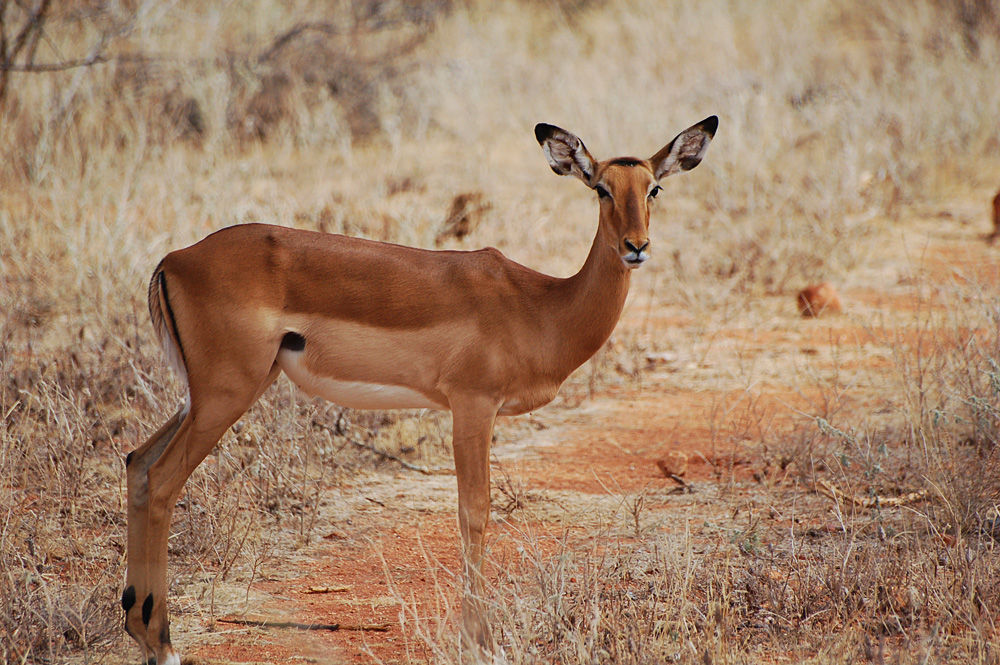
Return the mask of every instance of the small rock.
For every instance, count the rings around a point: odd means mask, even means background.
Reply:
[[[840,313],[842,309],[841,301],[835,287],[829,281],[812,285],[800,291],[797,297],[798,308],[802,316],[815,318],[823,315]]]
[[[324,539],[331,540],[347,540],[351,537],[347,533],[341,530],[334,530],[329,533],[323,536]]]
[[[1000,237],[1000,191],[998,191],[992,202],[993,210],[993,224],[994,228],[993,233],[989,236],[990,242]]]
[[[666,477],[675,476],[683,476],[686,472],[688,465],[688,457],[685,453],[677,451],[668,452],[655,463]]]

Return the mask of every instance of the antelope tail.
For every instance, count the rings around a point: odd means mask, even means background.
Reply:
[[[150,315],[156,335],[160,341],[169,364],[183,381],[187,382],[186,362],[177,324],[168,295],[166,275],[163,271],[161,262],[154,271],[150,281],[148,292],[148,304]]]

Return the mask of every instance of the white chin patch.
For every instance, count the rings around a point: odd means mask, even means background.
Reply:
[[[627,268],[634,269],[639,267],[649,259],[649,254],[645,252],[641,252],[637,254],[634,252],[630,252],[630,253],[621,257],[623,262]]]

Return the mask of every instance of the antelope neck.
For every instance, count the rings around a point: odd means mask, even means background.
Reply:
[[[629,290],[631,271],[625,267],[613,244],[608,243],[599,229],[584,265],[576,274],[562,281],[558,288],[559,296],[554,314],[562,320],[560,345],[562,349],[573,350],[565,359],[574,365],[570,371],[581,365],[598,351],[609,338],[619,320]]]

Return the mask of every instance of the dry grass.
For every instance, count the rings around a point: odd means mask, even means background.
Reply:
[[[722,354],[734,359],[710,383],[722,395],[706,418],[720,446],[738,445],[769,463],[759,490],[773,510],[823,514],[812,488],[821,479],[855,497],[928,490],[935,499],[898,512],[838,504],[833,531],[782,530],[737,514],[741,498],[722,491],[714,514],[680,534],[597,532],[585,541],[543,543],[526,531],[515,568],[525,574],[498,578],[494,619],[510,662],[884,662],[998,662],[997,606],[1000,452],[1000,306],[995,283],[963,275],[952,284],[920,283],[883,261],[883,248],[929,210],[958,201],[957,220],[989,231],[986,204],[998,181],[1000,16],[990,3],[929,0],[862,8],[851,2],[589,2],[276,3],[66,2],[51,15],[35,58],[42,63],[106,52],[107,63],[53,73],[13,74],[0,117],[0,662],[116,661],[134,656],[121,631],[117,602],[124,566],[123,455],[156,428],[180,396],[148,326],[143,295],[150,270],[164,253],[231,223],[265,221],[433,247],[457,193],[483,193],[482,221],[464,238],[442,240],[450,247],[497,246],[514,259],[559,276],[575,271],[591,239],[594,207],[577,183],[552,179],[530,134],[535,121],[555,122],[584,138],[595,155],[656,150],[678,130],[714,112],[723,120],[709,159],[692,175],[667,182],[653,235],[657,262],[637,276],[632,309],[642,324],[621,327],[607,349],[569,381],[560,404],[575,405],[604,386],[641,384],[649,354],[691,353],[694,367]],[[265,397],[192,478],[178,510],[171,545],[173,588],[204,595],[206,578],[249,585],[279,552],[310,544],[323,522],[324,488],[384,464],[328,430],[342,417],[350,437],[431,467],[448,464],[448,420],[438,415],[345,413],[305,399],[283,381]],[[749,349],[716,339],[719,329],[743,326],[756,301],[826,279],[851,288],[881,283],[928,300],[907,318],[875,310],[864,322],[888,366],[878,370],[781,365],[779,374],[795,396],[779,415],[758,384],[766,373]],[[416,631],[423,658],[453,660],[453,628],[445,624]],[[698,323],[684,336],[647,326],[650,311],[682,311]],[[620,511],[607,520],[639,528],[640,517]],[[24,19],[19,4],[6,2],[8,26]],[[867,409],[878,392],[880,414]]]

